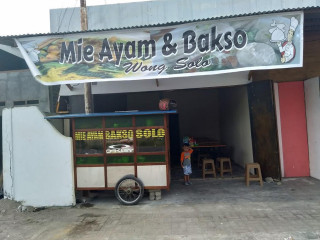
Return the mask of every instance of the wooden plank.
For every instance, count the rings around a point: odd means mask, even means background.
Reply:
[[[81,191],[88,190],[115,190],[115,188],[113,187],[106,187],[102,188],[77,188],[75,189],[79,191],[83,190]],[[170,190],[165,186],[145,186],[144,189],[147,190]]]
[[[168,130],[169,124],[169,119],[167,114],[166,114],[162,117],[164,117],[165,131],[166,132],[165,137],[165,141],[166,159],[166,171],[167,187],[169,190],[170,184],[170,164],[169,166],[170,160],[170,144],[169,128]]]
[[[137,166],[145,166],[160,165],[166,165],[167,167],[167,172],[168,170],[167,162],[146,162],[144,163],[137,163]]]
[[[105,128],[106,131],[111,131],[126,130],[133,130],[136,128],[132,127],[121,127],[117,128]]]
[[[79,165],[78,163],[77,167],[104,167],[104,164],[83,164]]]
[[[75,153],[75,156],[78,157],[102,157],[105,155],[103,153],[91,154],[79,154]]]
[[[81,191],[96,190],[113,190],[116,188],[109,188],[103,187],[101,188],[94,187],[90,188],[76,188],[76,190]]]
[[[133,137],[134,153],[134,174],[136,178],[137,176],[137,146],[136,131],[133,131]],[[132,121],[134,129],[136,126],[136,117],[134,116],[132,116]]]
[[[248,95],[250,111],[251,132],[253,148],[253,155],[254,161],[260,164],[263,177],[271,177],[277,179],[281,179],[280,163],[278,141],[278,136],[273,93],[273,83],[269,80],[264,81],[254,82],[248,85]]]
[[[109,186],[108,185],[107,174],[107,164],[106,147],[106,138],[105,134],[106,130],[105,132],[106,122],[106,117],[103,117],[102,120],[103,136],[103,150],[104,160],[104,164],[105,180],[105,187]]]
[[[77,190],[77,175],[76,166],[77,168],[76,161],[76,151],[75,134],[75,120],[74,118],[70,119],[72,120],[72,131],[73,147],[73,161],[74,177],[74,185]]]
[[[79,129],[75,129],[76,132],[91,132],[102,131],[102,128],[91,128],[93,129],[89,128],[88,129],[86,128],[82,128],[84,129],[81,128]]]

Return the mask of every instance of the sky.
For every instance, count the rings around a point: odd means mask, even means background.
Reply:
[[[46,33],[50,32],[50,21],[49,10],[57,8],[71,8],[80,6],[80,0],[0,0],[0,36],[14,35],[18,35],[30,33]],[[87,0],[87,6],[110,4],[132,2],[149,1],[147,0]]]

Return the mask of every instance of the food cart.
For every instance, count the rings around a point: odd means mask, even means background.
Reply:
[[[60,115],[47,117],[47,119],[67,118],[71,120],[74,158],[74,180],[76,190],[114,190],[117,198],[123,204],[130,205],[138,203],[144,194],[144,189],[153,190],[169,189],[170,185],[170,151],[168,122],[169,122],[168,114],[177,113],[172,110],[170,111],[144,111],[80,114],[76,114]]]

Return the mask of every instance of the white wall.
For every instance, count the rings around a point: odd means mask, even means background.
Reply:
[[[66,206],[75,204],[73,170],[72,139],[61,135],[44,117],[37,107],[21,107],[17,108],[3,109],[3,149],[4,191],[5,197],[11,199],[22,202],[23,205],[38,207],[41,206]]]
[[[283,150],[282,139],[281,122],[280,107],[279,98],[278,83],[274,83],[274,92],[275,106],[277,122],[278,141],[279,145],[279,153],[280,161],[281,173],[281,177],[284,177],[284,165]]]
[[[251,135],[250,120],[248,101],[247,90],[247,86],[240,86],[238,87],[226,88],[221,91],[220,105],[221,109],[221,137],[223,142],[232,147],[233,153],[232,160],[241,166],[245,167],[245,163],[249,163],[253,162],[253,156]]]
[[[319,82],[319,78],[312,78],[304,82],[305,96],[306,110],[307,124],[308,140],[309,150],[310,172],[310,176],[315,178],[320,179],[320,120],[320,101]]]

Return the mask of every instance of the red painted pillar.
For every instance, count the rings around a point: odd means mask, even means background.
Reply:
[[[304,85],[302,81],[297,82],[278,83],[280,116],[282,140],[283,151],[283,155],[284,177],[295,177],[310,176],[307,131],[306,115],[304,91]]]

